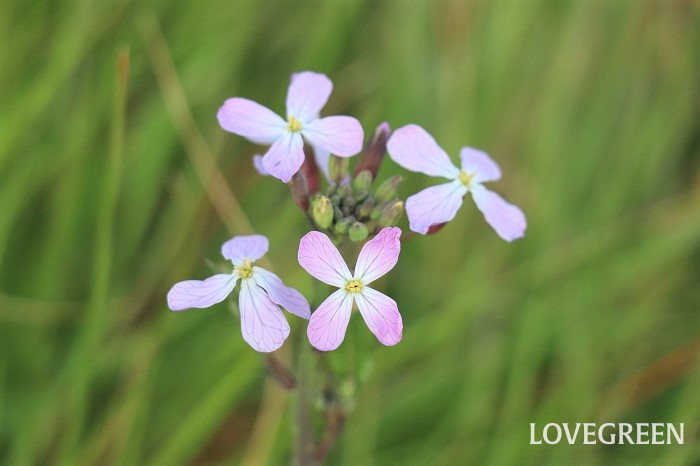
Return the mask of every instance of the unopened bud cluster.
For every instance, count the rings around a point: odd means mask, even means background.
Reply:
[[[351,178],[346,165],[343,171],[337,169],[343,164],[332,161],[331,166],[331,172],[333,177],[342,181],[334,186],[325,194],[318,193],[312,198],[311,207],[311,214],[318,227],[331,233],[336,237],[346,236],[353,242],[363,241],[383,228],[397,225],[404,211],[404,203],[397,198],[398,187],[402,180],[398,175],[389,178],[373,189],[373,174],[368,170],[361,171]]]

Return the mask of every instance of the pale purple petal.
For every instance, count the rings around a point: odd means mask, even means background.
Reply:
[[[476,185],[471,190],[475,202],[480,211],[483,213],[486,220],[501,238],[509,242],[524,236],[527,225],[525,216],[521,209],[514,205],[509,203],[496,193],[489,190],[480,185]]]
[[[364,244],[358,258],[355,270],[354,278],[362,281],[365,286],[385,274],[395,266],[398,260],[400,249],[400,242],[401,230],[397,227],[391,227],[383,229],[372,239]]]
[[[337,287],[343,287],[353,278],[345,262],[337,248],[332,243],[328,236],[323,233],[315,231],[311,231],[301,238],[298,253],[298,260],[300,265],[310,274],[314,277],[323,282]]]
[[[310,307],[308,302],[300,292],[293,288],[287,287],[277,275],[257,266],[253,268],[254,273],[252,277],[259,286],[265,290],[272,301],[286,309],[290,312],[302,318],[308,319],[310,315]]]
[[[235,134],[242,136],[257,144],[271,144],[281,136],[286,127],[286,122],[279,116],[267,108],[253,101],[243,98],[229,98],[219,110],[217,116],[220,126],[224,129]]]
[[[269,247],[269,241],[264,235],[247,235],[245,236],[237,236],[227,241],[222,245],[221,252],[224,258],[230,260],[236,265],[240,264],[247,258],[254,262],[264,256]]]
[[[402,338],[402,332],[403,328],[402,319],[395,301],[391,298],[371,288],[365,287],[361,293],[356,294],[355,298],[360,312],[369,328],[381,343],[387,346],[392,346],[398,343]]]
[[[452,162],[449,157],[428,132],[418,125],[409,124],[394,131],[387,143],[387,150],[391,158],[405,169],[426,174],[430,176],[437,176],[449,178],[457,178],[461,172]]]
[[[431,225],[447,222],[453,219],[461,206],[463,198],[468,189],[459,181],[451,181],[453,182],[438,185],[427,188],[409,197],[406,202],[406,211],[409,221],[410,229],[418,233],[423,234],[427,233]]]
[[[245,340],[256,350],[260,352],[270,352],[279,348],[288,336],[290,332],[290,328],[284,316],[279,308],[253,280],[247,279],[242,281],[239,299],[239,305],[242,333]]]
[[[291,82],[288,91],[286,102],[287,114],[288,118],[293,116],[303,123],[307,123],[317,117],[320,111],[326,103],[332,91],[333,86],[331,80],[323,74],[307,71],[292,74]]]
[[[260,175],[265,176],[271,176],[269,172],[264,168],[263,161],[263,156],[259,154],[254,154],[252,158],[252,162],[255,169]]]
[[[303,142],[301,134],[285,131],[283,135],[273,144],[263,158],[263,165],[265,170],[275,177],[287,183],[300,168],[304,160]]]
[[[320,147],[311,144],[314,154],[316,163],[319,168],[325,177],[326,181],[330,183],[330,174],[329,170],[330,152]]]
[[[469,175],[473,175],[473,181],[478,183],[495,181],[501,178],[501,172],[498,165],[489,155],[482,151],[469,147],[463,147],[460,152],[461,164],[462,170]]]
[[[314,120],[304,125],[301,132],[304,137],[314,146],[318,146],[339,157],[347,157],[355,155],[362,149],[364,136],[363,130],[358,120],[354,118],[346,116],[332,116]]]
[[[237,276],[230,274],[218,274],[202,281],[196,280],[189,280],[180,282],[175,284],[168,293],[167,298],[169,308],[174,311],[180,311],[192,308],[206,308],[222,301],[232,292],[237,280]]]
[[[344,338],[351,313],[353,300],[352,295],[348,293],[344,289],[340,289],[330,295],[311,316],[307,330],[308,337],[312,345],[316,348],[322,351],[328,351],[336,349],[341,343]]]

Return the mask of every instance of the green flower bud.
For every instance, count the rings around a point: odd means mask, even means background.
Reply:
[[[385,206],[382,210],[380,214],[377,222],[379,227],[383,228],[393,226],[397,224],[401,217],[404,211],[404,204],[402,200],[398,200]]]
[[[321,228],[326,229],[331,225],[334,215],[334,210],[329,198],[323,195],[316,195],[312,202],[312,215],[317,225]]]
[[[357,191],[361,191],[363,190],[368,191],[371,186],[372,182],[372,173],[368,170],[363,170],[356,175],[353,181],[353,188]]]
[[[345,179],[348,175],[349,171],[349,158],[340,157],[332,155],[329,160],[329,171],[330,177],[335,183],[339,183]]]
[[[350,227],[350,226],[355,220],[351,218],[343,218],[336,223],[334,228],[335,232],[341,235],[343,235],[347,233]]]
[[[341,220],[344,216],[344,215],[340,208],[338,207],[334,207],[333,211],[334,213],[334,220],[337,221]]]
[[[341,201],[346,198],[351,197],[352,197],[353,191],[352,193],[352,188],[349,184],[345,183],[346,184],[342,184],[337,187],[336,193]]]
[[[387,202],[392,200],[396,197],[399,186],[403,179],[401,175],[395,175],[385,180],[376,190],[374,197],[380,202]]]
[[[356,242],[362,241],[367,238],[369,232],[367,227],[364,223],[355,221],[350,227],[348,231],[349,236],[351,241]]]
[[[356,209],[356,215],[358,219],[364,219],[370,217],[371,214],[375,206],[375,202],[373,198],[369,197],[362,202]]]

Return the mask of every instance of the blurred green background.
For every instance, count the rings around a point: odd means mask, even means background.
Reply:
[[[698,3],[688,0],[302,1],[1,1],[0,7],[0,462],[7,465],[58,464],[286,464],[292,451],[290,400],[261,370],[262,358],[245,344],[227,306],[175,314],[166,309],[165,294],[174,281],[210,275],[202,256],[217,260],[221,241],[251,228],[271,238],[270,261],[287,282],[309,295],[312,280],[296,263],[297,240],[308,229],[281,182],[255,175],[249,157],[261,149],[219,129],[214,115],[225,97],[246,96],[282,113],[290,73],[307,69],[328,73],[336,87],[324,114],[348,113],[359,117],[368,135],[384,119],[395,128],[410,122],[424,126],[455,159],[462,144],[485,149],[501,164],[505,178],[492,187],[525,210],[529,221],[527,236],[511,245],[499,239],[469,201],[451,224],[435,236],[414,238],[404,245],[399,264],[383,285],[399,304],[405,323],[403,342],[390,349],[364,338],[375,359],[342,434],[327,459],[330,464],[620,464],[697,464],[700,460],[700,316],[700,36]],[[686,446],[529,446],[529,422],[638,422],[685,422]],[[117,56],[130,57],[125,113],[119,110]],[[407,174],[403,197],[436,182],[424,176]],[[295,327],[286,352],[305,331],[292,317]],[[384,178],[399,168],[387,159],[379,176]],[[355,314],[350,331],[369,333]]]

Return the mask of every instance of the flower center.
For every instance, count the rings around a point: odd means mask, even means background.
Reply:
[[[355,293],[360,292],[364,286],[361,281],[357,280],[351,280],[346,284],[345,288],[348,292]]]
[[[288,121],[287,129],[291,132],[297,132],[301,131],[302,127],[302,123],[297,119],[293,116],[289,116]]]
[[[240,266],[236,266],[234,270],[238,275],[239,277],[244,278],[250,278],[253,273],[252,266],[252,262],[249,258],[245,258],[243,262]]]
[[[460,174],[459,178],[462,184],[466,186],[470,186],[469,185],[473,179],[475,177],[476,173],[469,173],[464,170],[462,170]]]

